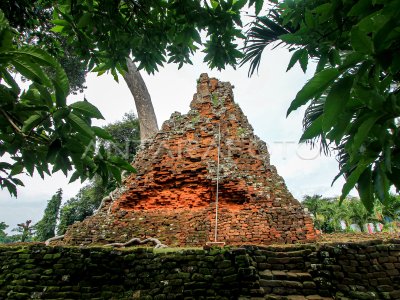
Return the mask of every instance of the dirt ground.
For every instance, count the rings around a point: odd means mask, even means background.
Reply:
[[[342,233],[324,234],[320,234],[318,237],[317,242],[356,242],[370,240],[379,240],[400,239],[400,232],[395,232],[391,233],[387,232],[379,232],[375,233]]]

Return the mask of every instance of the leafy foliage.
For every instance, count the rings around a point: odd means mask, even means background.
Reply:
[[[32,241],[32,234],[33,226],[31,225],[32,221],[30,220],[28,220],[24,223],[20,223],[16,225],[19,226],[11,231],[15,231],[21,233],[19,234],[8,237],[12,240],[10,241],[17,242],[15,241],[25,242]]]
[[[140,144],[140,129],[139,120],[133,112],[129,112],[124,115],[122,120],[114,122],[103,127],[104,130],[107,131],[112,138],[112,140],[103,140],[103,144],[107,151],[115,155],[118,155],[130,162],[132,162],[134,158],[138,148]]]
[[[382,215],[377,210],[371,213],[372,212],[367,211],[360,199],[354,198],[346,198],[341,205],[339,199],[335,198],[324,198],[320,195],[315,195],[311,196],[305,196],[302,203],[309,211],[312,215],[314,220],[314,226],[323,232],[330,233],[334,232],[347,231],[351,230],[350,225],[357,224],[361,231],[365,230],[365,224],[372,222],[383,222]],[[342,222],[344,222],[346,228],[342,229]]]
[[[25,242],[32,241],[32,231],[31,220],[27,220],[25,223],[21,223],[17,225],[18,227],[11,230],[14,232],[18,232],[18,234],[10,235],[7,234],[4,230],[8,228],[9,226],[3,222],[0,222],[0,244],[7,243],[21,242]]]
[[[45,241],[50,238],[55,236],[55,231],[59,214],[59,212],[62,200],[62,189],[59,189],[52,197],[48,202],[43,215],[42,219],[34,225],[35,233],[35,238],[39,241]]]
[[[0,243],[6,243],[7,241],[7,234],[4,230],[8,228],[9,226],[3,222],[0,222]]]
[[[92,215],[99,206],[103,198],[115,189],[118,185],[117,180],[109,180],[106,185],[102,184],[101,180],[95,176],[88,185],[80,189],[77,195],[67,201],[62,207],[60,211],[60,220],[57,231],[59,235],[64,234],[68,226],[78,221],[82,221],[88,216]],[[133,113],[126,113],[121,121],[114,122],[102,128],[112,136],[113,141],[107,140],[103,141],[103,145],[107,152],[120,156],[129,161],[132,161],[140,144],[139,121]]]
[[[245,47],[245,55],[241,62],[241,66],[250,61],[249,76],[250,76],[256,71],[257,71],[261,62],[262,53],[268,45],[272,44],[276,44],[275,47],[283,43],[278,41],[280,36],[286,34],[290,33],[291,29],[286,27],[279,24],[279,14],[275,10],[271,10],[269,16],[259,16],[256,21],[252,23],[252,27],[247,31],[247,37]],[[296,61],[297,60],[293,60],[300,57],[296,54],[291,60],[289,64],[288,70],[293,66]]]
[[[131,165],[118,157],[105,153],[104,148],[96,149],[96,137],[105,138],[106,132],[91,125],[91,118],[103,118],[99,110],[86,100],[68,105],[65,100],[69,92],[69,85],[67,76],[58,62],[45,51],[33,46],[25,46],[19,47],[16,41],[16,32],[10,28],[2,12],[0,10],[0,94],[2,101],[0,105],[0,155],[2,159],[0,163],[0,188],[7,188],[12,195],[17,196],[17,185],[23,185],[22,181],[15,176],[26,171],[31,176],[36,170],[41,177],[60,170],[66,174],[75,168],[72,180],[91,178],[97,173],[104,181],[118,173],[121,168],[130,171],[134,171]],[[31,84],[27,90],[21,90],[18,84],[14,79],[11,72],[17,72],[27,79]],[[49,76],[48,70],[52,70],[54,76]],[[49,165],[54,166],[50,172]]]
[[[98,1],[84,0],[79,2],[66,0],[56,2],[48,0],[20,1],[6,1],[0,6],[6,13],[17,32],[10,27],[3,12],[0,12],[0,95],[3,101],[0,106],[0,187],[8,189],[12,195],[17,195],[17,185],[24,185],[16,175],[26,172],[31,175],[36,171],[42,176],[61,170],[66,174],[75,168],[71,180],[92,178],[96,174],[106,181],[113,176],[120,177],[120,169],[134,171],[130,165],[118,157],[106,151],[103,145],[96,147],[96,137],[107,139],[109,134],[100,128],[91,125],[91,119],[103,117],[86,99],[78,104],[67,105],[66,98],[70,91],[70,84],[66,72],[54,56],[61,57],[60,61],[73,55],[77,55],[78,64],[101,74],[109,70],[117,80],[117,72],[126,72],[126,60],[129,56],[150,74],[168,61],[180,64],[191,63],[189,56],[203,44],[206,55],[205,60],[211,67],[222,68],[227,64],[234,65],[242,55],[237,49],[236,38],[242,38],[240,12],[246,4],[255,6],[257,14],[261,10],[264,0],[214,0],[208,1],[186,0],[172,0]],[[22,92],[13,76],[15,72],[30,82],[30,87]],[[51,33],[48,29],[49,15],[53,11]],[[204,44],[200,35],[201,30],[208,35]]]
[[[86,73],[86,65],[83,60],[78,57],[71,46],[67,43],[65,38],[51,30],[53,23],[51,23],[52,17],[54,1],[48,0],[3,0],[0,4],[0,8],[8,19],[11,27],[18,30],[18,43],[22,45],[27,45],[36,46],[47,51],[51,56],[56,57],[67,75],[72,93],[81,92],[87,87],[84,86]],[[51,69],[47,69],[49,77],[55,75]]]
[[[116,182],[114,181],[106,186],[104,186],[97,178],[91,182],[93,183],[87,185],[79,190],[78,194],[64,203],[60,211],[60,221],[58,225],[57,232],[58,236],[64,234],[68,226],[78,221],[82,221],[87,217],[93,214],[100,204],[102,199],[105,195],[113,190],[116,186]]]
[[[383,203],[381,205],[381,214],[383,218],[383,222],[385,223],[395,221],[400,221],[400,196],[390,195],[388,199]]]
[[[260,63],[261,55],[266,46],[272,43],[284,43],[294,52],[289,63],[289,69],[298,62],[305,72],[310,58],[318,62],[315,74],[296,95],[288,110],[288,114],[304,105],[308,105],[304,123],[304,132],[300,140],[314,143],[319,140],[325,150],[337,149],[340,168],[339,176],[344,175],[347,180],[342,190],[341,200],[343,201],[352,188],[356,187],[365,207],[372,213],[375,196],[383,203],[389,199],[389,191],[392,186],[400,189],[400,140],[398,119],[400,115],[400,59],[398,55],[400,48],[400,2],[395,0],[333,1],[329,0],[293,1],[286,0],[276,5],[267,16],[258,18],[249,31],[245,58],[244,62],[251,61],[250,74],[252,74]]]
[[[341,227],[340,220],[336,213],[339,213],[338,206],[335,205],[335,199],[330,199],[324,198],[320,195],[316,195],[312,196],[305,196],[302,203],[307,208],[313,217],[314,223],[315,228],[320,230],[323,232],[329,233],[337,231],[341,231]]]
[[[242,26],[240,12],[247,2],[251,6],[255,6],[258,13],[261,9],[264,0],[213,0],[209,1],[187,0],[169,0],[101,1],[81,0],[78,5],[75,1],[64,0],[57,10],[57,18],[53,21],[55,25],[53,31],[65,35],[69,43],[79,50],[80,55],[88,61],[89,69],[101,74],[109,70],[117,80],[117,71],[122,72],[126,69],[125,59],[132,55],[134,62],[138,62],[138,68],[153,73],[166,62],[178,63],[180,68],[184,63],[191,63],[190,55],[202,45],[206,54],[205,60],[211,68],[224,68],[226,64],[235,66],[242,53],[237,49],[236,38],[243,38],[240,28]],[[200,34],[204,30],[207,36],[207,41],[203,42]]]

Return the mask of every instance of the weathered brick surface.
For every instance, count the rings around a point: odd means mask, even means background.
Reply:
[[[213,239],[217,174],[218,134],[220,126],[219,226],[219,240],[231,245],[246,244],[266,244],[274,242],[291,243],[301,240],[312,240],[316,237],[311,218],[306,214],[300,204],[288,191],[283,180],[269,161],[269,155],[266,144],[253,134],[253,130],[246,117],[233,99],[232,85],[214,79],[202,74],[188,114],[173,113],[169,120],[164,123],[159,133],[142,147],[134,161],[137,173],[126,180],[124,193],[106,206],[96,215],[72,226],[67,232],[64,242],[70,244],[104,243],[118,241],[124,242],[131,237],[157,237],[165,244],[177,246],[192,245],[202,245]]]

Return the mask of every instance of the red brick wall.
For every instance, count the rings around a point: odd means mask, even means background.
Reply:
[[[145,143],[135,159],[134,165],[138,172],[127,179],[125,183],[126,191],[99,214],[71,227],[66,236],[66,241],[73,243],[123,241],[132,236],[153,236],[170,245],[201,245],[214,239],[214,227],[218,148],[218,134],[220,125],[219,220],[219,239],[229,244],[238,244],[245,243],[264,244],[274,242],[292,243],[299,240],[311,240],[315,238],[315,233],[311,219],[288,191],[284,182],[270,162],[266,144],[253,134],[253,130],[246,117],[233,99],[232,86],[228,83],[220,82],[202,74],[188,114],[174,113],[169,120],[164,123],[160,132],[151,140]]]

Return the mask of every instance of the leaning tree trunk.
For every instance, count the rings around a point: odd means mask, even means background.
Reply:
[[[128,86],[133,96],[138,116],[140,127],[140,136],[142,142],[146,140],[158,132],[158,126],[156,117],[152,103],[151,98],[144,81],[139,71],[134,63],[131,59],[127,59],[127,64],[128,72],[123,75],[124,79]]]

